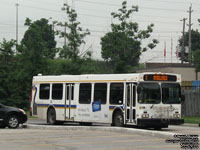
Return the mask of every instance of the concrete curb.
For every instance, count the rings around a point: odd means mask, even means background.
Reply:
[[[200,123],[198,124],[190,124],[186,123],[181,126],[195,127],[200,127]]]
[[[94,131],[98,130],[99,131],[113,132],[124,133],[129,133],[141,135],[150,136],[158,137],[166,139],[173,139],[173,138],[176,133],[171,133],[163,131],[156,131],[140,129],[130,128],[112,127],[106,127],[88,126],[61,126],[39,125],[33,125],[28,124],[24,125],[24,128],[33,129],[51,130],[80,130],[85,131],[89,130]]]

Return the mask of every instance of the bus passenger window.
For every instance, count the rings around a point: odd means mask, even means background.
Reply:
[[[94,101],[100,101],[102,105],[103,104],[106,104],[107,92],[107,84],[105,83],[96,83],[94,87]]]
[[[90,104],[91,102],[91,84],[89,83],[80,83],[79,94],[79,103],[82,104]]]
[[[123,99],[124,85],[123,83],[111,83],[110,88],[110,104],[123,104]]]
[[[44,100],[48,100],[49,99],[50,91],[50,84],[40,84],[40,87],[39,98]]]
[[[55,100],[62,100],[63,94],[63,84],[53,84],[52,87],[52,99]]]

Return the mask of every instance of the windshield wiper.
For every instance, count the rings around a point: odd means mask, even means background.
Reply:
[[[151,110],[154,106],[154,103],[150,108]]]

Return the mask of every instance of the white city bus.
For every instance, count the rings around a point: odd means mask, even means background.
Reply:
[[[115,126],[136,125],[146,127],[161,128],[168,127],[168,125],[173,124],[179,125],[184,123],[184,121],[181,117],[181,104],[182,100],[180,82],[181,84],[181,77],[179,74],[157,73],[133,73],[129,74],[106,74],[84,75],[70,75],[48,76],[39,75],[33,77],[31,100],[31,113],[32,115],[45,120],[50,124],[54,124],[66,122],[78,122],[81,124],[104,123],[108,123]]]

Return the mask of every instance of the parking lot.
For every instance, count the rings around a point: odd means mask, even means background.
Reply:
[[[72,130],[40,129],[18,129],[14,130],[8,129],[0,129],[0,141],[1,149],[8,150],[14,150],[12,149],[19,150],[57,150],[134,150],[138,149],[143,150],[153,150],[158,149],[167,150],[172,149],[177,150],[181,149],[179,144],[165,143],[166,138],[161,138],[149,136],[140,135],[136,134],[124,133],[111,132],[94,130]]]

